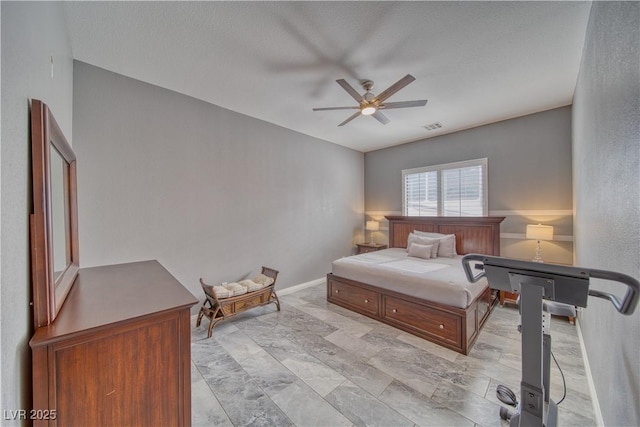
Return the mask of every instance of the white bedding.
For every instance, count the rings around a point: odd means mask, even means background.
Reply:
[[[476,283],[468,283],[461,264],[462,255],[451,258],[440,257],[426,260],[409,256],[404,248],[392,248],[374,252],[342,258],[332,262],[332,273],[337,276],[372,285],[422,299],[459,308],[467,308],[475,298],[483,292],[488,285],[484,278]]]

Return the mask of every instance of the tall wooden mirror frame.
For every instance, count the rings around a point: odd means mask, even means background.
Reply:
[[[77,181],[76,156],[46,104],[38,100],[31,100],[32,175],[33,179],[33,212],[30,216],[31,261],[34,319],[35,328],[49,325],[53,322],[73,284],[79,269],[78,223],[77,208]],[[51,167],[51,158],[53,148],[59,153],[63,163],[64,225],[65,267],[54,276],[54,256]]]

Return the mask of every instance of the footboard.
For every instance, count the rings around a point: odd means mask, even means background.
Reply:
[[[497,294],[488,288],[465,309],[458,308],[436,303],[341,277],[328,273],[327,278],[327,301],[375,319],[407,332],[466,355],[471,349],[497,300]]]

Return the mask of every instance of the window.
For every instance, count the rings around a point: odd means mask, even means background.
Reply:
[[[403,215],[412,216],[486,216],[488,211],[487,204],[487,158],[425,167],[405,170],[402,171],[403,185]]]

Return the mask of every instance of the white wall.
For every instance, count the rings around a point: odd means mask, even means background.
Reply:
[[[1,395],[0,408],[5,411],[31,408],[31,357],[28,343],[33,331],[33,319],[29,304],[31,296],[28,216],[32,207],[30,132],[29,127],[29,99],[38,98],[48,104],[67,138],[71,143],[72,121],[72,56],[60,3],[1,2],[2,39],[1,43],[2,65],[1,89],[2,94],[1,195],[2,199],[0,304],[1,308]],[[51,77],[50,55],[54,55],[54,77]],[[2,425],[18,425],[19,421],[3,420]]]
[[[573,120],[575,231],[576,263],[584,266],[619,271],[640,279],[640,2],[594,2],[588,26],[582,63],[574,99]],[[620,316],[609,302],[590,297],[587,309],[579,316],[586,348],[605,426],[640,426],[640,308],[631,316]],[[594,288],[621,294],[622,289],[605,282],[594,280]]]
[[[202,276],[221,281],[238,280],[266,265],[279,270],[278,289],[321,278],[329,272],[332,260],[351,253],[354,242],[362,232],[364,196],[363,154],[224,109],[183,95],[76,61],[74,72],[74,145],[78,160],[80,258],[82,267],[156,258],[197,297],[203,297],[198,278]]]

